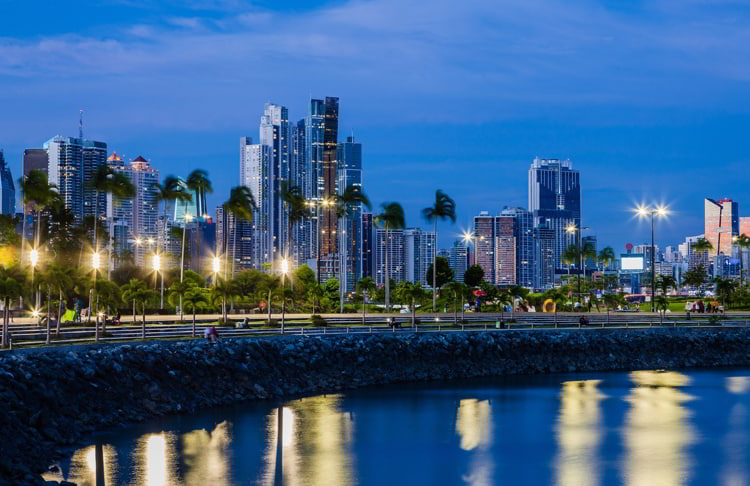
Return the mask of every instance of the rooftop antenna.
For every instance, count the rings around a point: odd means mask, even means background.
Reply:
[[[82,139],[83,139],[83,115],[84,111],[85,110],[81,109],[79,111],[79,138]]]

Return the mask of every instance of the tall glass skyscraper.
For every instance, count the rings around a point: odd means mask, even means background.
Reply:
[[[341,284],[347,292],[352,292],[355,288],[356,282],[362,275],[362,261],[361,257],[362,239],[362,206],[356,206],[350,215],[345,216],[346,228],[341,228],[340,242],[344,244],[346,251],[340,251],[344,270],[341,274]],[[352,186],[362,189],[362,144],[355,142],[354,137],[348,137],[346,142],[338,144],[337,161],[337,185],[339,194],[343,194],[347,187]]]
[[[717,253],[732,256],[733,243],[731,238],[740,235],[740,221],[738,207],[738,203],[730,199],[723,199],[715,200],[707,198],[704,201],[704,236],[713,246],[714,250],[709,253],[709,257],[715,257]]]
[[[5,215],[15,216],[15,188],[12,175],[10,169],[7,165],[4,158],[4,153],[0,149],[0,212]]]
[[[252,255],[248,258],[244,253],[234,258],[244,261],[250,260],[257,269],[261,269],[264,263],[270,263],[273,256],[272,245],[271,219],[270,221],[271,210],[270,157],[270,150],[265,144],[252,144],[252,137],[240,137],[240,183],[249,188],[255,200],[256,208],[253,212],[253,220],[249,227],[249,232],[252,236],[250,244],[243,245],[243,252],[251,248]]]
[[[528,208],[533,214],[536,226],[545,226],[555,231],[555,268],[561,268],[562,255],[568,246],[576,243],[576,235],[566,232],[566,226],[573,225],[580,228],[581,222],[581,196],[580,173],[572,168],[572,162],[568,160],[534,158],[528,173]]]
[[[94,216],[96,207],[98,207],[97,217],[102,218],[107,213],[105,193],[99,193],[98,205],[95,199],[95,192],[89,185],[99,166],[107,163],[107,144],[102,142],[70,137],[57,136],[44,143],[43,147],[48,153],[48,178],[50,183],[56,185],[66,208],[73,212],[76,224],[82,224],[85,216]]]
[[[523,208],[517,207],[505,208],[501,213],[502,216],[513,217],[515,221],[514,230],[514,235],[516,239],[516,283],[527,288],[534,288],[535,254],[534,250],[533,217],[532,213]]]

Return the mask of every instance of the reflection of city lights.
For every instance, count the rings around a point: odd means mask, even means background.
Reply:
[[[98,484],[112,485],[117,484],[116,480],[117,472],[117,460],[115,448],[110,445],[104,445],[100,446],[102,451],[102,470],[105,476],[100,479],[103,481],[97,481],[96,472],[96,452],[97,446],[91,446],[80,449],[74,452],[70,460],[67,476],[63,475],[62,470],[59,470],[42,474],[42,478],[46,481],[54,481],[59,482],[65,480],[75,483],[82,486],[92,486]]]
[[[695,431],[689,423],[690,412],[682,405],[693,398],[677,388],[686,385],[690,382],[689,377],[680,373],[672,372],[639,371],[630,374],[631,379],[636,385],[625,400],[630,403],[630,408],[626,416],[624,437],[627,451],[625,478],[628,484],[655,484],[674,485],[688,483],[691,464],[687,449],[695,441]]]
[[[477,485],[493,484],[494,460],[488,449],[492,443],[492,435],[493,429],[490,403],[488,400],[462,399],[459,403],[456,418],[456,432],[460,438],[460,448],[465,451],[472,451],[468,474],[461,475],[465,483]]]
[[[599,471],[598,448],[602,438],[600,406],[599,402],[607,397],[597,389],[600,380],[565,381],[562,385],[560,412],[557,427],[557,437],[560,448],[559,456],[557,462],[558,484],[564,485],[597,484]]]
[[[295,426],[294,421],[295,420],[293,411],[287,407],[282,408],[283,420],[282,445],[285,448],[292,445],[294,436],[294,430]]]
[[[154,434],[147,437],[145,448],[145,485],[150,486],[167,486],[167,450],[165,438],[163,434]]]
[[[182,435],[182,454],[185,467],[184,474],[185,478],[184,484],[188,485],[195,484],[209,484],[213,486],[221,486],[229,484],[229,458],[228,453],[231,442],[231,425],[225,421],[216,425],[212,432],[202,429],[192,431]]]
[[[726,387],[729,392],[736,394],[742,394],[747,393],[750,388],[750,377],[744,376],[738,376],[734,377],[726,377]]]

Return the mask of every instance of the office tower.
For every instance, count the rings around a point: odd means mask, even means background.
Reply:
[[[305,184],[303,188],[306,200],[312,202],[310,222],[303,227],[306,232],[305,239],[308,243],[308,248],[304,251],[308,261],[316,260],[319,253],[322,212],[323,193],[322,188],[322,177],[325,117],[325,106],[323,100],[311,99],[309,103],[307,116],[305,120]]]
[[[0,150],[0,212],[5,215],[15,216],[15,187],[10,169],[7,165],[4,158],[4,154],[2,150]]]
[[[215,254],[216,242],[216,223],[212,222],[211,218],[203,218],[188,222],[185,226],[186,233],[185,238],[187,243],[186,254],[186,263],[190,269],[202,275],[206,275],[212,273],[212,262]]]
[[[340,232],[340,242],[345,244],[345,251],[341,251],[340,259],[343,263],[344,271],[340,273],[340,283],[348,293],[355,289],[356,282],[362,275],[361,247],[362,241],[362,206],[353,207],[350,213],[343,218],[347,226]],[[337,151],[337,179],[338,193],[342,194],[350,186],[362,189],[362,144],[354,141],[354,137],[349,136],[346,142],[339,143]]]
[[[361,251],[362,273],[362,278],[367,277],[373,277],[374,260],[373,247],[373,214],[368,212],[366,213],[362,213],[362,240]]]
[[[535,262],[534,283],[534,288],[543,290],[553,288],[555,283],[556,255],[556,242],[557,242],[555,230],[544,226],[535,227],[533,232],[534,240],[534,258]]]
[[[403,247],[404,251],[403,258],[405,270],[404,271],[404,281],[421,283],[425,287],[432,288],[432,277],[427,277],[428,270],[434,259],[436,247],[435,233],[431,231],[426,231],[416,228],[403,229]]]
[[[739,220],[739,233],[742,235],[750,236],[750,217],[740,217]]]
[[[234,263],[234,273],[253,268],[252,223],[239,219],[235,219],[234,214],[224,210],[223,206],[216,206],[216,255],[221,258],[222,278],[224,275],[231,276]]]
[[[709,269],[710,253],[706,250],[700,251],[694,250],[693,245],[705,235],[695,235],[697,236],[686,237],[684,243],[679,245],[681,253],[688,263],[688,269],[691,270],[700,265],[702,265],[707,272]]]
[[[25,149],[23,155],[23,174],[24,176],[28,175],[31,170],[40,170],[46,175],[48,172],[48,155],[46,150],[42,149]]]
[[[453,245],[449,250],[449,263],[454,275],[454,280],[464,283],[464,275],[468,267],[468,250],[466,244],[461,240],[456,240]]]
[[[48,178],[50,183],[56,185],[65,207],[73,213],[76,224],[82,224],[85,216],[94,216],[96,207],[98,207],[97,217],[102,218],[106,213],[106,193],[98,193],[98,203],[95,199],[95,191],[89,186],[99,166],[106,164],[107,154],[107,143],[79,138],[56,136],[43,144],[48,156]]]
[[[270,263],[272,270],[276,268],[275,262],[283,257],[289,257],[288,221],[282,198],[282,186],[289,182],[289,171],[290,159],[288,111],[286,107],[270,103],[265,103],[264,112],[260,122],[260,144],[268,148],[268,202],[266,206],[268,211],[268,225],[267,229],[270,247],[269,261],[263,263]]]
[[[337,194],[336,181],[337,172],[338,120],[339,106],[337,97],[326,97],[324,104],[323,150],[322,171],[318,173],[318,196],[325,200],[330,200]],[[321,241],[320,245],[321,257],[321,263],[328,263],[328,273],[335,273],[336,269],[330,267],[335,267],[336,257],[338,251],[337,232],[337,225],[338,221],[334,206],[324,206],[322,213]],[[326,271],[321,267],[322,272]]]
[[[496,216],[494,219],[494,231],[493,235],[494,251],[493,279],[491,282],[496,285],[503,286],[515,285],[516,281],[516,257],[515,218],[512,216]]]
[[[530,167],[528,174],[528,187],[529,211],[533,213],[535,226],[545,226],[555,231],[555,262],[556,268],[561,268],[562,255],[569,245],[577,243],[577,234],[566,232],[566,227],[573,224],[576,228],[581,228],[581,198],[580,173],[572,168],[572,164],[569,160],[547,159],[535,158]]]
[[[159,183],[159,170],[152,167],[149,161],[140,155],[127,164],[119,154],[113,153],[108,157],[107,162],[114,171],[124,174],[129,178],[135,189],[135,196],[131,199],[119,200],[111,195],[107,194],[107,217],[113,225],[123,225],[128,228],[126,241],[132,242],[138,239],[158,238],[157,226],[159,217],[159,209],[158,192],[153,186]],[[146,247],[142,245],[136,245],[134,251],[136,264],[141,265],[145,264]],[[115,252],[119,253],[130,248],[127,244],[115,248]]]
[[[495,263],[494,248],[494,217],[489,215],[488,211],[481,211],[479,216],[474,217],[474,264],[478,265],[484,270],[484,279],[488,282],[494,282],[494,267]]]
[[[517,207],[505,208],[501,213],[502,216],[509,216],[515,218],[515,231],[514,235],[516,239],[516,283],[529,289],[534,288],[534,274],[535,270],[534,247],[534,240],[533,236],[534,224],[532,213],[523,208]]]
[[[389,277],[396,282],[403,282],[405,279],[405,271],[404,230],[389,230],[387,242],[385,236],[385,230],[379,228],[375,230],[375,276],[376,284],[381,285],[385,284],[386,251],[388,255],[388,259]]]
[[[291,143],[290,156],[291,160],[290,179],[292,185],[299,187],[304,198],[308,201],[312,199],[309,187],[311,183],[309,172],[310,168],[307,162],[306,125],[306,120],[302,119],[290,128],[291,134]],[[292,228],[293,240],[291,251],[296,266],[306,263],[316,255],[311,251],[312,218],[305,218],[300,221],[295,222]]]
[[[256,208],[253,212],[253,220],[251,226],[252,242],[250,246],[252,252],[251,259],[255,269],[262,269],[265,263],[271,264],[273,256],[270,223],[271,204],[270,195],[271,184],[269,183],[270,171],[270,152],[267,146],[260,144],[253,144],[251,137],[240,137],[240,183],[249,188],[256,203]],[[245,260],[244,254],[241,258]]]
[[[704,234],[706,239],[712,244],[713,250],[708,255],[713,256],[719,254],[723,254],[727,256],[732,256],[732,238],[740,234],[740,221],[738,207],[738,203],[728,199],[715,200],[707,198],[704,201]]]

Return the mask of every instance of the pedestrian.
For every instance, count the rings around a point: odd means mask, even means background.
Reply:
[[[76,296],[75,298],[74,309],[75,315],[74,313],[74,318],[73,320],[80,323],[81,319],[81,303],[80,299]]]
[[[212,343],[216,343],[219,339],[219,337],[218,332],[215,326],[212,326],[210,330],[210,338]]]

